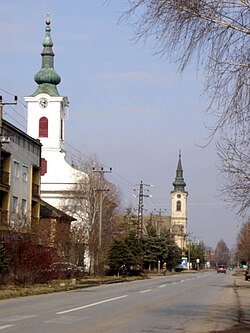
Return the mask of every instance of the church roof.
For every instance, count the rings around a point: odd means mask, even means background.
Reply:
[[[174,192],[178,191],[181,192],[186,192],[185,189],[186,184],[183,177],[183,172],[181,160],[181,153],[179,153],[179,158],[177,167],[176,171],[176,175],[175,179],[173,183],[174,188]]]
[[[34,79],[38,86],[36,90],[31,96],[35,96],[41,93],[45,93],[51,96],[60,96],[57,90],[57,85],[61,82],[61,78],[56,72],[54,68],[54,54],[52,49],[53,45],[52,39],[50,33],[51,30],[50,25],[50,20],[48,15],[46,21],[45,36],[43,42],[43,49],[41,54],[42,58],[42,66],[40,70],[35,74]]]

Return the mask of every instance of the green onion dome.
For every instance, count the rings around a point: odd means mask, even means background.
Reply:
[[[58,85],[61,81],[61,79],[54,69],[54,61],[53,44],[50,33],[51,30],[50,25],[50,20],[47,16],[46,23],[46,27],[45,31],[46,31],[45,37],[43,41],[43,50],[41,54],[42,58],[42,67],[39,71],[34,78],[35,82],[38,84],[38,88],[32,96],[35,96],[41,93],[46,93],[52,96],[59,96],[56,85]]]

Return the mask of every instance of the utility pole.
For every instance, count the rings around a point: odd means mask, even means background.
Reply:
[[[137,235],[142,241],[143,231],[143,198],[146,197],[151,197],[151,195],[149,194],[144,194],[144,186],[150,186],[152,185],[144,184],[142,180],[141,183],[136,186],[139,186],[139,193],[138,198],[139,196],[138,212],[138,216],[137,231]],[[149,191],[148,189],[147,191]]]
[[[2,133],[2,127],[3,111],[3,106],[6,105],[16,105],[17,103],[17,96],[14,96],[14,102],[3,102],[2,96],[0,96],[0,168],[1,170],[3,166],[1,164],[1,158],[2,144],[4,143],[8,143],[8,141],[3,138]]]
[[[161,216],[162,218],[162,212],[163,212],[161,208],[157,211],[158,210],[154,209],[157,214],[158,212],[159,220],[156,221],[156,225],[157,235],[160,236],[161,230],[161,225],[162,221]],[[166,211],[166,209],[163,210]]]
[[[3,102],[2,100],[2,96],[0,96],[0,145],[1,147],[3,142],[4,143],[2,140],[2,127],[3,111],[3,106],[6,105],[16,105],[17,103],[17,96],[14,96],[14,102]]]
[[[92,171],[100,174],[100,188],[94,190],[100,192],[100,196],[99,211],[99,246],[99,250],[101,250],[102,244],[102,216],[103,198],[103,192],[105,191],[109,191],[109,189],[104,189],[103,184],[104,186],[104,174],[106,173],[110,173],[112,172],[112,168],[111,168],[108,170],[104,170],[104,168],[102,167],[98,170],[95,169],[95,167],[93,167]]]

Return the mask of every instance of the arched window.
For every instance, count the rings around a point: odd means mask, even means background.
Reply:
[[[45,117],[41,117],[39,120],[39,137],[48,137],[48,119]]]
[[[176,209],[177,211],[181,211],[181,202],[179,199],[176,204]]]

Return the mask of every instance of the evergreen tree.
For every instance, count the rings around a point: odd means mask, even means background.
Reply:
[[[153,227],[148,230],[148,236],[144,238],[143,243],[144,261],[146,265],[149,269],[157,267],[157,262],[159,261],[163,262],[166,257],[168,252],[167,249],[165,239],[158,236],[156,231]]]
[[[111,271],[114,271],[114,273],[119,275],[120,271],[123,270],[128,267],[131,261],[132,257],[131,251],[124,241],[125,240],[115,240],[109,251],[109,263]]]
[[[199,259],[199,266],[202,267],[204,266],[205,262],[205,248],[203,243],[198,244],[192,243],[190,245],[189,243],[190,259],[191,264],[192,262],[192,267],[195,267],[197,263],[196,260]]]
[[[137,236],[136,235],[135,231],[131,231],[124,241],[125,243],[128,247],[132,255],[131,261],[131,265],[142,265],[143,261],[143,255],[141,243]]]
[[[168,270],[172,271],[177,264],[181,262],[182,253],[180,249],[174,241],[172,241],[167,244],[168,254],[166,260]]]

